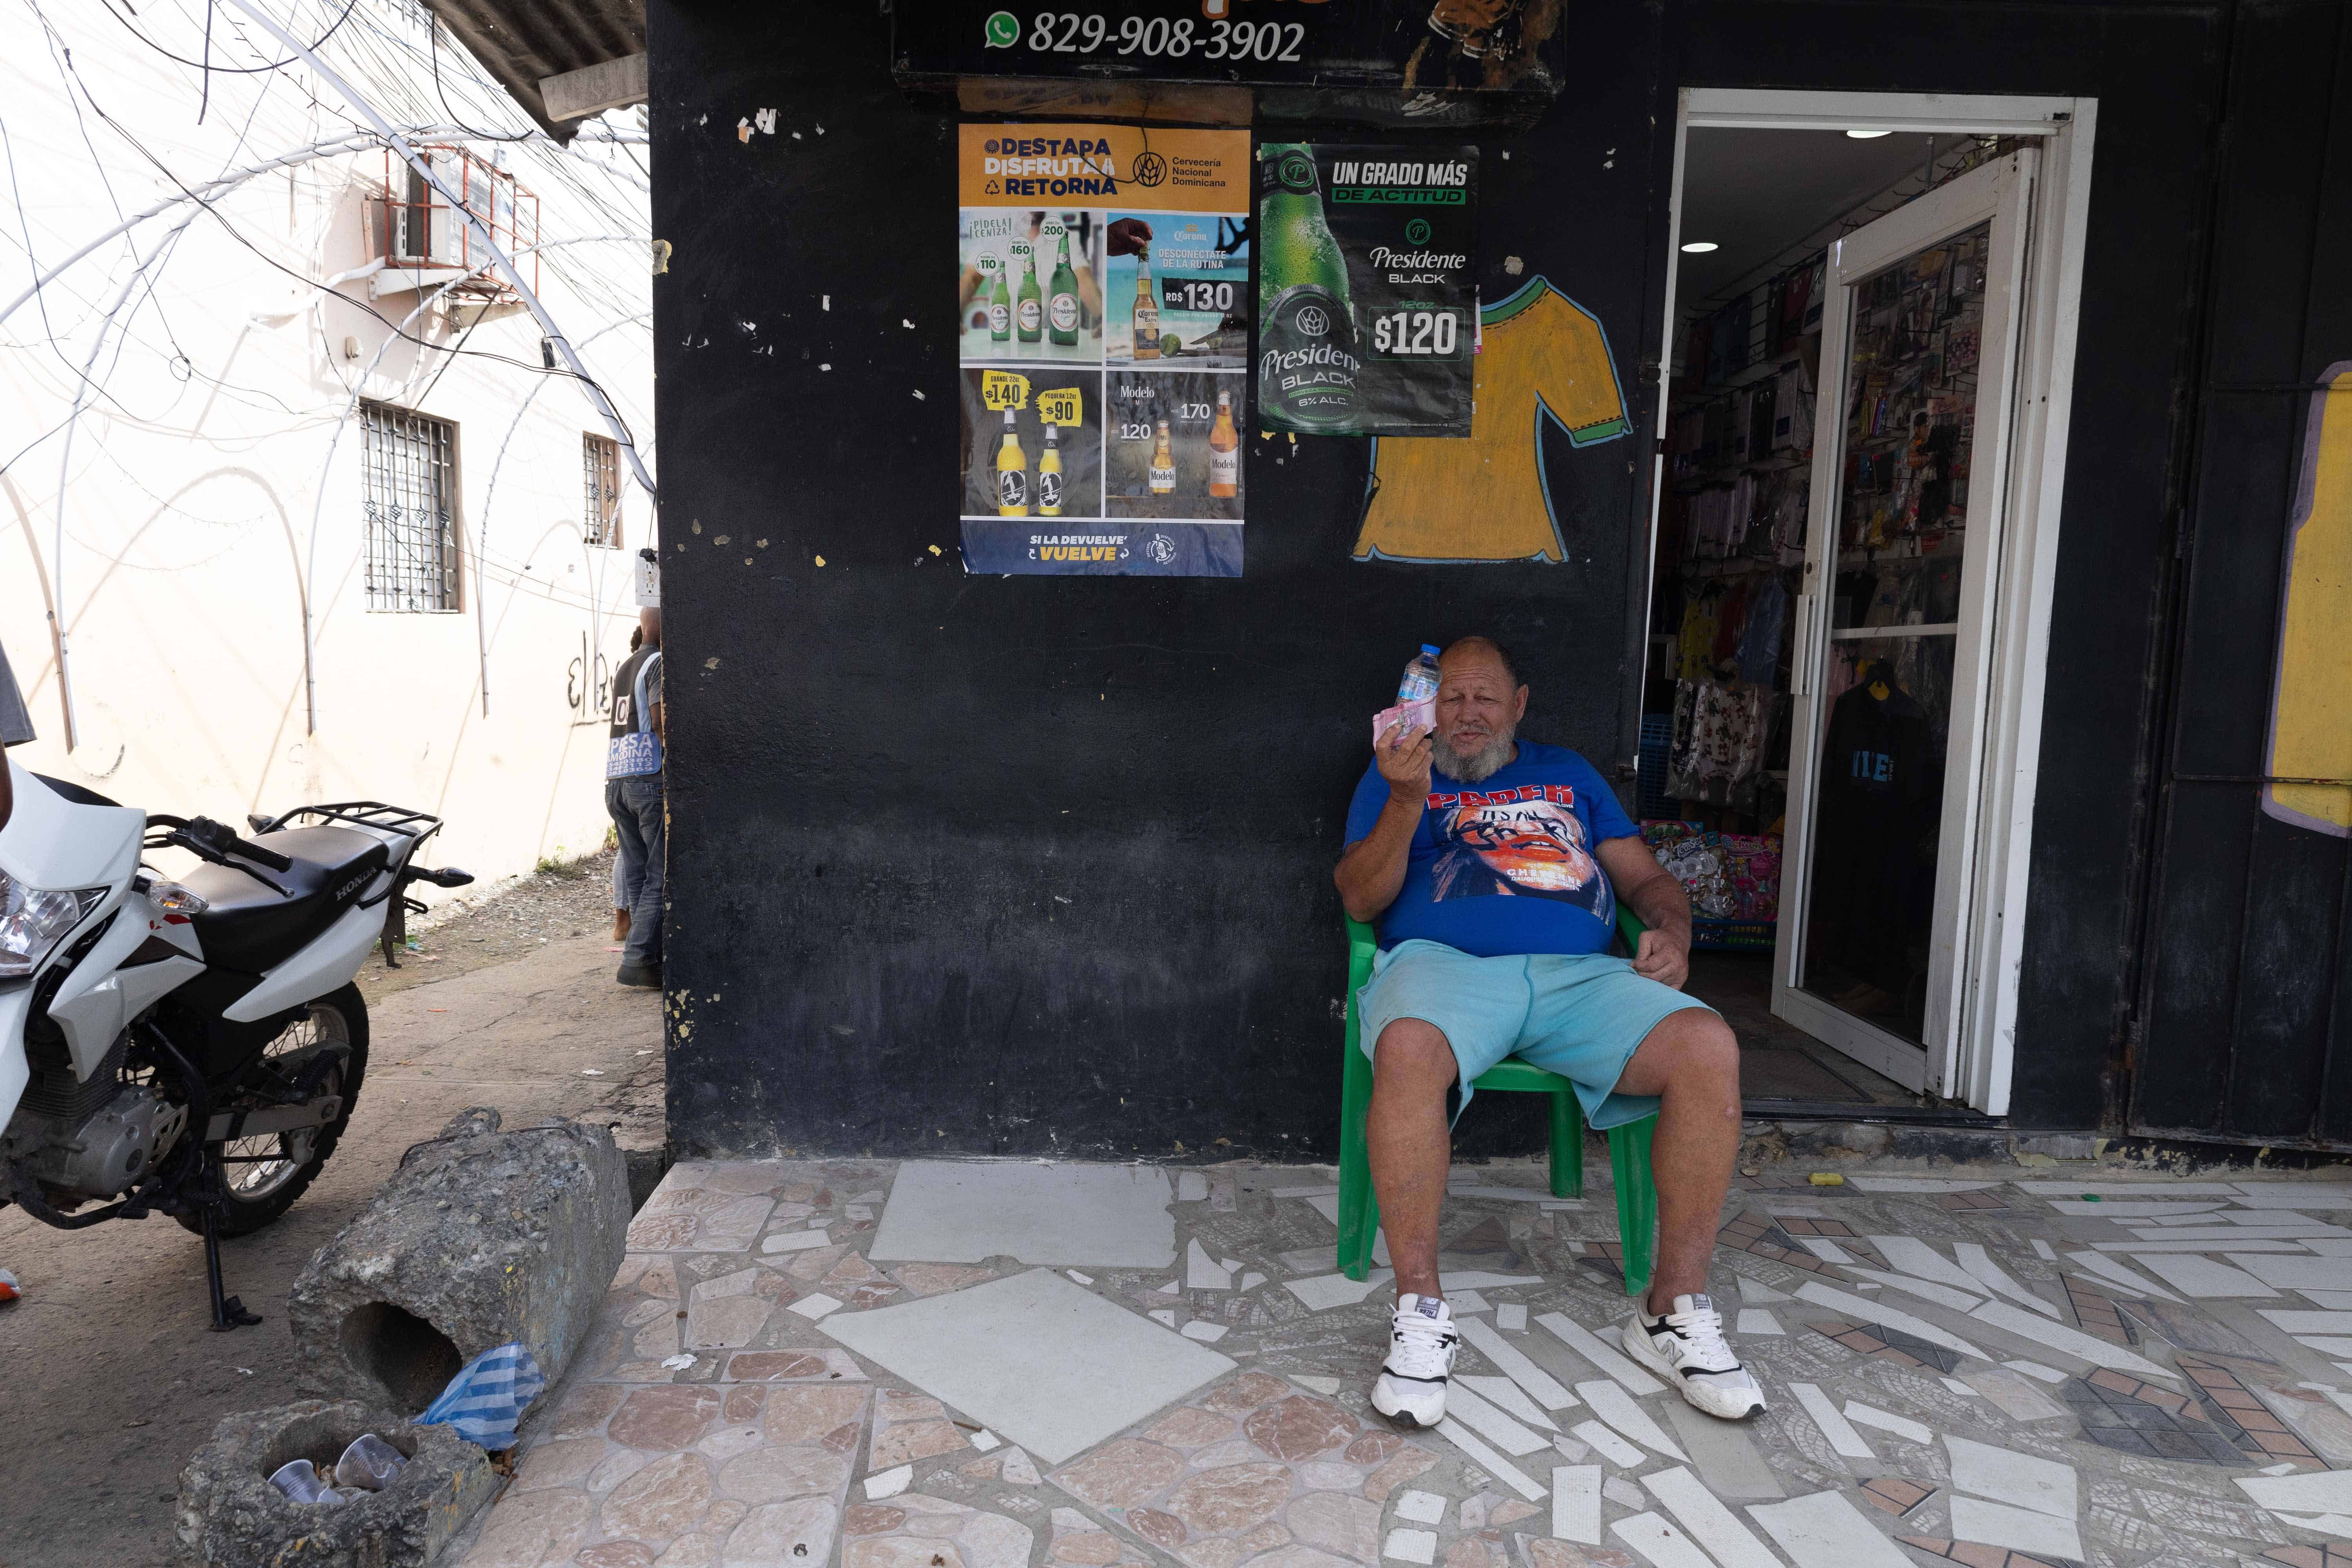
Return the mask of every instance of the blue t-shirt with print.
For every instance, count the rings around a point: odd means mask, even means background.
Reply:
[[[1538,953],[1585,954],[1607,951],[1616,921],[1613,890],[1593,851],[1603,840],[1637,835],[1637,829],[1599,773],[1570,750],[1520,741],[1516,760],[1473,787],[1433,771],[1424,812],[1411,844],[1405,879],[1396,900],[1377,921],[1383,949],[1419,937],[1481,957]],[[1391,790],[1375,765],[1369,767],[1351,801],[1346,836],[1351,845],[1372,832]]]

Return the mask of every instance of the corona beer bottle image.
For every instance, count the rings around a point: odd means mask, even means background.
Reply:
[[[1061,515],[1064,480],[1057,425],[1046,423],[1044,433],[1044,444],[1037,468],[1037,510],[1040,516],[1054,517]]]
[[[1342,431],[1353,427],[1357,416],[1358,342],[1345,259],[1326,222],[1316,160],[1304,145],[1270,143],[1262,150],[1259,185],[1260,307],[1259,395],[1261,413],[1269,422],[1304,429]]]
[[[1048,291],[1047,307],[1047,328],[1051,342],[1063,346],[1074,346],[1077,342],[1080,310],[1076,274],[1071,265],[1069,235],[1066,229],[1060,237],[1059,253]]]
[[[998,265],[992,269],[988,300],[990,335],[992,342],[1000,343],[1010,341],[1012,327],[1012,303],[1004,260],[1000,257]]]
[[[1028,515],[1028,476],[1026,457],[1020,444],[1013,410],[1007,409],[1004,414],[1003,438],[996,461],[997,476],[998,510],[1001,518],[1021,518]]]
[[[1156,496],[1171,495],[1175,488],[1176,472],[1169,421],[1162,419],[1157,422],[1156,443],[1149,474],[1149,491]]]
[[[1139,249],[1137,254],[1137,283],[1132,312],[1133,356],[1138,361],[1159,358],[1161,354],[1159,314],[1149,268],[1148,251]]]
[[[1240,462],[1240,440],[1234,423],[1230,391],[1221,390],[1218,395],[1214,422],[1209,437],[1210,458],[1209,495],[1213,498],[1234,498],[1238,496]]]
[[[1021,343],[1036,344],[1042,337],[1043,317],[1040,285],[1037,276],[1034,247],[1029,253],[1027,269],[1019,289],[1016,305],[1016,333]]]

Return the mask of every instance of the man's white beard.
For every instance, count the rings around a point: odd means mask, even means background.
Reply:
[[[1482,748],[1466,754],[1454,751],[1442,733],[1432,736],[1433,760],[1437,770],[1449,777],[1469,784],[1482,782],[1516,759],[1516,727],[1511,725],[1495,733]]]

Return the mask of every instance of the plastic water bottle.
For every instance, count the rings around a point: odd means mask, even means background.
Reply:
[[[1423,644],[1419,654],[1405,667],[1399,689],[1397,702],[1401,706],[1434,700],[1441,679],[1438,660],[1439,649],[1433,645]]]

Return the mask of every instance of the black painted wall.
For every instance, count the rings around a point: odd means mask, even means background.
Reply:
[[[2352,358],[2352,13],[2337,4],[2305,0],[2245,7],[2231,47],[2232,116],[2218,188],[2209,311],[2212,328],[2199,373],[2196,467],[2171,553],[2175,559],[2157,867],[2141,1001],[2144,1023],[2131,1065],[2132,1118],[2137,1129],[2257,1142],[2345,1145],[2352,1137],[2352,947],[2346,927],[2352,868],[2346,840],[2263,816],[2255,785],[2217,780],[2263,773],[2284,547],[2301,466],[2311,386],[2331,363]]]
[[[698,9],[652,4],[655,231],[676,247],[656,297],[666,606],[671,658],[672,1134],[681,1148],[1159,1154],[1207,1148],[1328,1156],[1337,1112],[1344,937],[1329,876],[1367,727],[1420,642],[1487,630],[1517,648],[1536,695],[1526,732],[1609,760],[1632,757],[1650,443],[1639,438],[1546,453],[1573,561],[1556,567],[1412,568],[1349,560],[1364,486],[1364,442],[1248,440],[1246,574],[1238,580],[971,578],[958,565],[950,240],[956,199],[951,122],[910,107],[887,77],[888,20],[873,6]],[[1650,130],[1656,18],[1638,5],[1599,5],[1582,38],[1605,68],[1533,136],[1482,141],[1480,254],[1488,300],[1515,289],[1507,256],[1595,311],[1611,338],[1639,429],[1654,423],[1634,362],[1661,307],[1665,236]],[[1480,1114],[1476,1137],[1499,1147],[1539,1137],[1530,1106]],[[736,121],[767,104],[782,108],[778,134],[738,142]]]
[[[650,0],[656,233],[675,247],[655,297],[671,700],[671,1131],[680,1151],[1331,1155],[1335,1142],[1343,952],[1328,873],[1370,715],[1415,644],[1484,629],[1517,647],[1535,690],[1528,733],[1581,749],[1607,772],[1632,754],[1650,464],[1646,437],[1546,456],[1574,560],[1563,567],[1417,567],[1351,562],[1366,458],[1360,442],[1249,440],[1247,574],[1240,580],[969,578],[957,564],[952,328],[944,260],[955,198],[951,122],[909,106],[887,78],[888,19],[871,9],[708,7]],[[2014,1115],[2026,1127],[2096,1123],[2128,1017],[2137,881],[2152,828],[2147,779],[2176,489],[2187,468],[2230,5],[1706,3],[1580,0],[1571,89],[1532,133],[1479,136],[1486,298],[1540,273],[1602,320],[1640,430],[1651,427],[1675,88],[1687,84],[2097,94],[2101,104]],[[1534,1110],[1501,1097],[1465,1122],[1470,1152],[1536,1148]],[[779,133],[739,142],[735,123],[763,105],[781,110]]]

